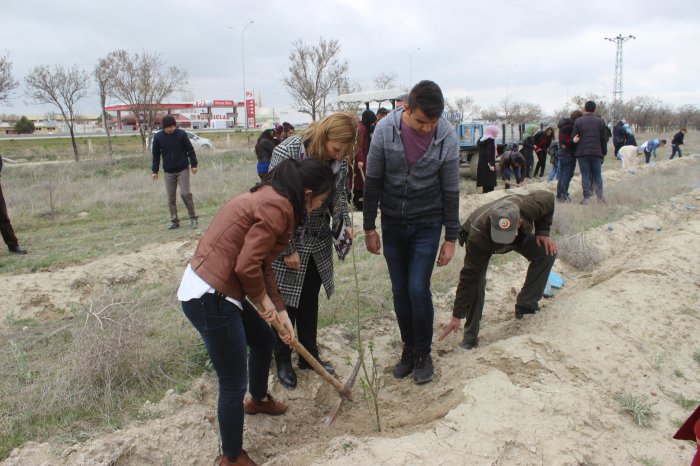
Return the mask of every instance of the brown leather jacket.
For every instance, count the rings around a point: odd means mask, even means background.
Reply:
[[[236,299],[241,300],[248,296],[256,299],[266,291],[278,310],[284,310],[284,305],[272,267],[272,263],[287,246],[296,223],[292,205],[287,198],[279,194],[271,186],[266,186],[254,192],[243,193],[228,201],[217,214],[199,243],[190,264],[196,274],[219,292]]]

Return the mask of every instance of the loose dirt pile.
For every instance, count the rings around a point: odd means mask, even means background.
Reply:
[[[372,339],[383,377],[380,399],[383,432],[377,433],[357,383],[352,404],[346,402],[331,427],[323,425],[323,417],[337,397],[333,390],[309,371],[299,371],[299,388],[288,392],[271,376],[271,393],[291,405],[283,417],[247,416],[244,446],[254,460],[272,465],[303,464],[402,464],[549,465],[630,464],[641,458],[652,458],[664,465],[688,464],[695,446],[671,439],[678,421],[690,411],[675,404],[670,393],[700,399],[700,368],[691,355],[699,349],[700,309],[700,276],[696,270],[700,260],[700,190],[696,190],[591,230],[589,237],[606,257],[593,272],[579,272],[558,261],[553,268],[567,280],[555,298],[542,301],[543,311],[517,322],[513,316],[515,293],[523,283],[527,262],[520,258],[490,267],[480,345],[475,351],[462,351],[455,336],[434,345],[435,380],[421,387],[408,380],[395,380],[389,373],[399,353],[398,330],[392,316],[371,318],[362,326],[366,339]],[[184,394],[169,393],[155,404],[145,403],[142,416],[126,428],[70,446],[59,443],[29,443],[14,451],[2,464],[75,465],[211,464],[217,451],[216,380],[206,373]],[[177,242],[51,272],[3,277],[0,293],[16,316],[41,316],[50,305],[61,307],[80,298],[83,288],[116,280],[154,280],[172,275],[177,280],[194,244]],[[322,329],[319,340],[325,343],[324,353],[336,366],[343,381],[352,370],[344,357],[355,354],[353,336],[341,327]],[[656,415],[650,428],[641,428],[619,409],[618,394],[649,397]],[[454,288],[436,297],[436,333],[450,319]],[[465,213],[502,193],[467,198],[462,206]],[[606,184],[624,179],[624,174],[606,175]],[[459,249],[454,260],[463,260],[463,249]]]

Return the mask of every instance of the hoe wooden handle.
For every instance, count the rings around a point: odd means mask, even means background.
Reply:
[[[351,401],[351,392],[349,388],[344,385],[337,379],[329,374],[316,358],[311,355],[302,344],[295,339],[293,339],[292,346],[313,368],[325,381],[332,385],[341,396]],[[278,320],[273,320],[271,323],[280,336],[286,336],[288,333],[286,329],[280,324]]]

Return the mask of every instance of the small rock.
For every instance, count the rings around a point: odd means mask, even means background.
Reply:
[[[696,206],[695,206],[691,204],[687,204],[684,206],[687,210],[691,210],[691,211],[696,209]]]
[[[613,231],[614,229],[613,225],[609,224],[607,227],[608,231]]]
[[[658,226],[660,227],[656,227],[656,231],[658,232],[662,231],[662,227]]]
[[[80,212],[76,215],[77,217],[82,219],[88,217],[89,215],[89,213],[84,211],[82,212]]]

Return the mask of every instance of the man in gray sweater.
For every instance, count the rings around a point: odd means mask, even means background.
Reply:
[[[418,83],[409,94],[407,106],[396,109],[378,123],[374,132],[367,159],[364,195],[364,226],[366,247],[372,254],[380,254],[381,243],[375,224],[377,209],[381,209],[381,225],[384,254],[392,284],[394,307],[403,344],[401,359],[392,371],[396,378],[404,378],[413,373],[414,382],[419,384],[429,382],[433,377],[433,366],[431,354],[434,314],[430,282],[436,257],[438,266],[447,265],[452,258],[460,224],[458,216],[459,204],[459,165],[458,142],[454,128],[441,117],[444,107],[444,100],[440,87],[433,82],[425,80]],[[439,246],[443,224],[445,228],[444,242]]]

